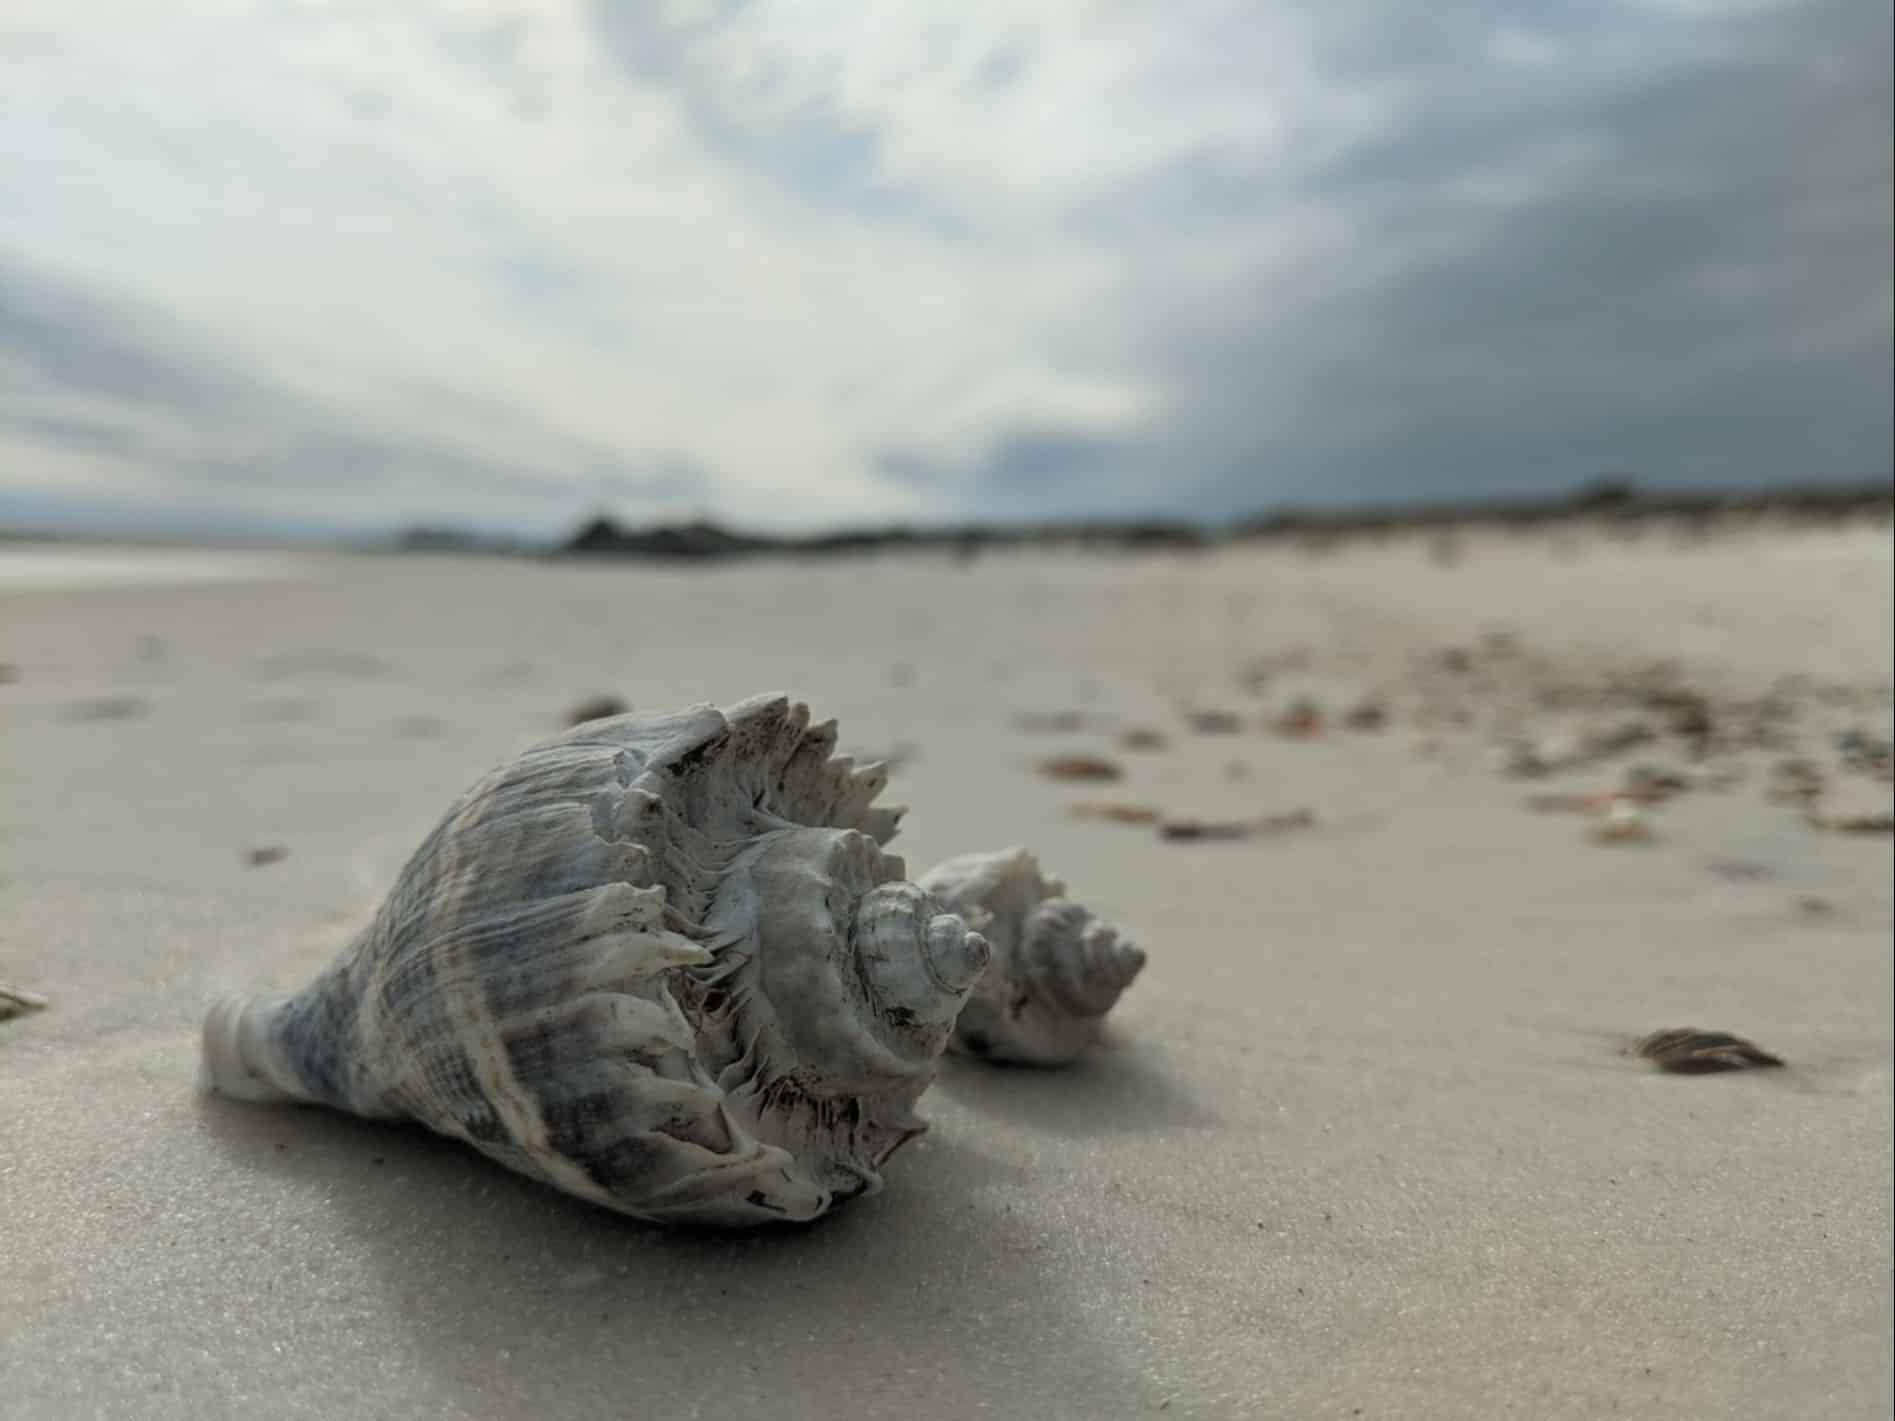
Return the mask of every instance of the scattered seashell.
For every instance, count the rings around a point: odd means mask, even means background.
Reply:
[[[1294,702],[1272,722],[1272,727],[1277,734],[1290,738],[1315,738],[1323,733],[1325,720],[1324,713],[1319,704],[1307,697]]]
[[[62,718],[70,722],[92,722],[121,721],[142,718],[150,713],[151,705],[144,698],[126,695],[86,699],[68,703],[62,710]]]
[[[632,708],[623,698],[609,694],[601,694],[584,699],[570,707],[564,714],[564,722],[569,727],[575,727],[589,722],[616,717],[628,713]]]
[[[1203,841],[1247,839],[1255,833],[1255,821],[1247,820],[1217,821],[1195,820],[1169,820],[1160,825],[1160,838],[1174,841]]]
[[[0,982],[0,1022],[33,1011],[45,1009],[49,1004],[48,999],[40,994]]]
[[[1022,848],[1011,848],[997,852],[964,855],[943,862],[921,876],[917,883],[991,943],[992,964],[962,1009],[950,1042],[951,1049],[989,1061],[1041,1065],[1072,1062],[1097,1036],[1104,1017],[1145,966],[1146,954],[1066,896],[1063,883],[1042,876],[1035,856]]]
[[[268,845],[249,849],[244,856],[245,865],[252,867],[262,867],[282,861],[289,856],[289,849],[282,845]]]
[[[1243,718],[1238,713],[1220,709],[1188,709],[1183,712],[1183,717],[1191,730],[1199,734],[1237,734],[1243,729]]]
[[[1138,751],[1155,751],[1165,749],[1168,742],[1161,732],[1148,728],[1134,728],[1122,733],[1118,742],[1123,749]]]
[[[841,1201],[879,1189],[882,1163],[925,1127],[913,1111],[989,954],[987,942],[906,876],[901,859],[883,852],[902,811],[874,806],[885,771],[831,756],[837,732],[785,697],[756,697],[722,712],[711,706],[583,724],[495,769],[460,798],[406,866],[372,923],[330,968],[299,993],[224,999],[210,1010],[204,1026],[203,1082],[240,1100],[321,1103],[367,1117],[415,1119],[555,1188],[642,1219],[735,1226],[816,1218]]]
[[[1784,1067],[1784,1060],[1744,1039],[1729,1033],[1687,1028],[1672,1028],[1654,1032],[1635,1043],[1633,1053],[1656,1064],[1660,1069],[1674,1073],[1697,1074],[1742,1069],[1748,1067],[1767,1068]]]
[[[1645,814],[1635,805],[1622,800],[1614,800],[1588,828],[1588,836],[1593,842],[1603,844],[1649,843],[1655,836]]]
[[[1116,781],[1123,777],[1122,768],[1114,762],[1101,757],[1083,754],[1070,754],[1041,761],[1038,767],[1041,774],[1052,779],[1068,781]]]
[[[1224,821],[1182,820],[1165,821],[1160,828],[1160,838],[1177,841],[1234,840],[1269,836],[1312,827],[1317,822],[1314,812],[1306,807],[1287,812],[1250,819]]]
[[[1156,808],[1141,804],[1113,801],[1079,802],[1070,806],[1069,812],[1076,818],[1093,819],[1123,824],[1140,825],[1154,823],[1160,818],[1160,812]]]

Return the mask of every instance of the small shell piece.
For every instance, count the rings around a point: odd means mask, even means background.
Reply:
[[[1033,853],[1017,848],[959,856],[937,865],[919,880],[920,885],[987,939],[994,955],[991,967],[963,1008],[949,1045],[953,1051],[991,1061],[1054,1066],[1075,1060],[1097,1036],[1104,1017],[1143,968],[1146,954],[1066,895],[1063,883],[1043,876]]]
[[[225,1000],[210,1011],[204,1030],[204,1080],[211,1090],[246,1100],[321,1103],[367,1117],[412,1118],[567,1192],[646,1220],[733,1225],[816,1218],[839,1201],[878,1189],[882,1162],[926,1126],[913,1114],[964,1001],[988,962],[988,944],[905,875],[901,859],[882,851],[901,811],[871,807],[885,775],[831,755],[836,731],[784,697],[759,697],[731,708],[591,720],[501,766],[464,794],[410,860],[372,924],[332,967],[302,992]]]

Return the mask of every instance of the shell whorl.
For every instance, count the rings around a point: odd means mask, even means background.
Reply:
[[[902,811],[873,806],[886,774],[833,755],[836,728],[783,697],[759,697],[733,707],[591,721],[498,767],[461,797],[408,862],[373,922],[333,966],[301,993],[218,1004],[205,1023],[205,1080],[212,1089],[252,1099],[317,1101],[365,1115],[414,1118],[563,1189],[643,1218],[733,1224],[816,1217],[838,1200],[879,1187],[879,1164],[923,1127],[912,1113],[963,1002],[987,961],[987,943],[905,877],[901,858],[883,852]]]
[[[1073,1061],[1098,1035],[1103,1019],[1146,964],[1145,953],[1066,895],[1065,884],[1042,874],[1035,856],[1023,848],[1012,848],[992,853],[961,855],[933,868],[917,881],[990,941],[993,963],[963,1010],[950,1043],[951,1050],[993,1061],[1051,1065]]]

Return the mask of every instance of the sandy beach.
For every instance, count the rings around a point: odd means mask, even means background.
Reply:
[[[1450,559],[1433,540],[1116,555],[1028,551],[681,568],[452,557],[210,554],[188,574],[155,558],[0,573],[0,979],[50,1001],[0,1027],[0,1418],[209,1417],[1887,1417],[1891,1406],[1891,837],[1811,822],[1890,803],[1872,748],[1891,732],[1891,538],[1886,524],[1833,530],[1465,538]],[[915,868],[958,851],[1023,843],[1151,954],[1097,1051],[1071,1071],[1008,1072],[950,1059],[922,1104],[933,1130],[889,1163],[886,1190],[812,1227],[727,1236],[663,1233],[564,1197],[419,1130],[209,1099],[196,1089],[199,1020],[219,992],[299,987],[351,937],[448,802],[487,767],[560,728],[568,705],[607,692],[649,711],[773,690],[840,720],[844,751],[897,763],[887,798],[912,806],[895,846]],[[1625,1052],[1642,1033],[1678,1025],[1737,1032],[1787,1060],[1787,1069],[1672,1076]],[[1646,840],[1600,843],[1595,816],[1546,808],[1544,796],[1605,794],[1637,769],[1677,781],[1635,805]],[[1275,825],[1226,842],[1072,813],[1104,799],[1179,821]],[[1107,785],[1050,780],[1036,763],[1083,752],[1121,768]],[[1740,733],[1700,755],[1674,721],[1687,703]],[[1818,790],[1783,793],[1787,759],[1807,760]],[[1232,714],[1230,733],[1194,732],[1190,711]],[[1630,718],[1643,737],[1588,750]]]

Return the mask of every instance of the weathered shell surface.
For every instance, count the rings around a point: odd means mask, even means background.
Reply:
[[[1098,1036],[1103,1018],[1143,968],[1146,954],[1065,894],[1065,884],[1043,876],[1034,855],[1021,847],[963,855],[939,864],[921,877],[919,884],[989,940],[994,958],[960,1015],[949,1049],[991,1061],[1052,1065],[1071,1062]]]
[[[301,993],[226,1000],[205,1021],[205,1080],[210,1089],[249,1100],[318,1102],[370,1117],[410,1117],[556,1187],[643,1219],[735,1225],[814,1218],[841,1200],[879,1188],[882,1162],[925,1126],[913,1115],[962,1004],[987,962],[987,944],[906,877],[902,860],[881,850],[902,811],[872,807],[885,773],[832,755],[836,730],[785,698],[759,697],[733,707],[590,721],[496,769],[465,793],[408,863],[372,924],[326,973]]]

